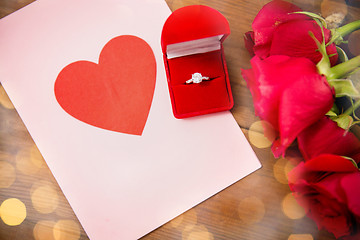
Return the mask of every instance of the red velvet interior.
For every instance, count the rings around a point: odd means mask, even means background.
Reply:
[[[230,90],[227,83],[227,73],[222,50],[205,53],[191,55],[167,60],[167,66],[169,81],[169,88],[173,102],[174,114],[178,117],[183,117],[197,115],[229,109],[233,106]],[[191,79],[191,75],[196,72],[198,72],[205,76],[210,77],[211,81],[204,81],[198,84],[185,84],[185,81]]]

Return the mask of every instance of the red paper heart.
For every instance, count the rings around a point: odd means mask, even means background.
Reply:
[[[107,43],[101,51],[98,64],[87,61],[77,61],[66,66],[59,74],[56,80],[54,89],[56,98],[61,107],[69,114],[79,120],[91,125],[108,130],[130,134],[141,135],[145,126],[152,101],[156,79],[156,61],[151,48],[145,41],[137,37],[129,35],[123,35],[112,39]]]

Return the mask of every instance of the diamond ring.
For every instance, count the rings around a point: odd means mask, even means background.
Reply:
[[[208,80],[211,78],[204,76],[203,77],[201,73],[194,73],[193,75],[192,73],[192,78],[186,81],[186,84],[195,83],[200,83],[204,80]]]

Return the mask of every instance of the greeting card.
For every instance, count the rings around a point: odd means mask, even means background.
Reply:
[[[3,85],[57,181],[90,239],[134,239],[139,238],[259,168],[260,164],[230,112],[225,112],[179,120],[173,117],[160,43],[161,30],[166,19],[171,13],[165,2],[160,0],[134,1],[118,0],[50,0],[39,0],[0,21],[0,78]]]

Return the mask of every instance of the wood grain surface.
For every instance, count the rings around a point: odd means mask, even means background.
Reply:
[[[255,116],[251,95],[241,75],[241,68],[249,68],[250,56],[244,47],[243,34],[251,29],[251,23],[260,8],[269,0],[165,0],[172,11],[184,6],[196,4],[203,4],[214,8],[221,12],[230,22],[231,33],[224,43],[225,54],[235,103],[232,113],[264,167],[229,187],[188,211],[143,237],[144,240],[157,239],[235,239],[258,240],[286,239],[293,240],[326,240],[335,239],[330,233],[318,230],[316,224],[310,219],[306,217],[304,212],[295,202],[290,192],[287,182],[286,173],[293,167],[283,159],[275,159],[272,155],[268,143],[259,131],[259,119]],[[39,240],[48,239],[84,240],[88,238],[47,166],[23,123],[1,85],[0,87],[0,204],[9,199],[19,199],[27,207],[27,213],[23,222],[15,226],[11,226],[0,219],[0,240],[23,240],[32,239]],[[0,18],[4,17],[34,1],[31,0],[0,0]],[[293,2],[304,10],[321,13],[321,0],[294,0]],[[360,19],[360,10],[356,1],[349,1],[353,6],[346,5],[343,1],[338,1],[346,8],[347,14],[345,21]]]

